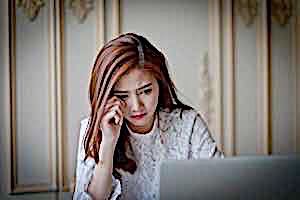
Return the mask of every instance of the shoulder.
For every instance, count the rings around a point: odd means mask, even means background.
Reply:
[[[86,131],[88,127],[89,119],[89,117],[86,117],[80,120],[80,128],[79,141],[79,145],[83,143],[84,138]]]
[[[77,156],[78,161],[83,162],[84,162],[86,166],[93,167],[95,164],[95,162],[93,158],[89,157],[85,160],[84,160],[86,155],[85,152],[84,146],[84,142],[85,134],[89,125],[89,121],[90,119],[91,118],[87,117],[80,120],[80,131],[78,143],[78,158]]]
[[[81,118],[80,122],[81,128],[83,126],[87,127],[89,121],[89,117],[86,117],[82,119]]]
[[[89,121],[89,117],[86,117],[80,120],[80,133],[83,129],[85,131],[88,126]]]
[[[169,111],[166,109],[160,109],[159,114],[161,119],[165,120],[166,119],[178,121],[186,121],[196,119],[194,118],[198,115],[200,115],[194,108],[186,109],[180,108],[176,108],[171,111]]]
[[[193,126],[198,115],[200,118],[200,115],[195,109],[191,108],[189,109],[177,108],[170,111],[169,111],[165,109],[160,109],[159,114],[159,121],[162,126],[163,129],[167,129],[171,126],[182,126],[186,127]]]

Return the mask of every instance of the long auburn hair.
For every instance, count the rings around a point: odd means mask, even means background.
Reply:
[[[126,33],[128,34],[123,34],[105,44],[98,54],[92,69],[89,87],[89,98],[91,109],[91,111],[88,125],[84,139],[84,147],[86,155],[85,159],[88,157],[92,157],[97,164],[99,162],[99,158],[98,154],[102,139],[102,134],[98,124],[96,124],[97,117],[102,117],[107,100],[111,97],[112,90],[115,83],[130,69],[136,67],[140,67],[144,70],[151,72],[158,82],[159,87],[158,108],[166,109],[170,111],[178,107],[187,109],[191,108],[183,103],[177,98],[176,89],[169,75],[164,55],[145,38],[139,35],[132,33]],[[128,157],[125,153],[128,147],[128,136],[129,134],[126,125],[122,124],[120,132],[121,131],[114,154],[113,163],[113,169],[122,169],[133,174],[136,169],[136,164],[134,160]],[[144,59],[143,66],[140,66],[140,52],[141,48],[143,53]]]

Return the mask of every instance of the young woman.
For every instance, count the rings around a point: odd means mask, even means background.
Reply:
[[[138,199],[159,199],[159,170],[161,161],[167,159],[176,159],[180,160],[216,157],[223,157],[222,153],[218,151],[216,144],[212,138],[205,123],[199,114],[192,108],[182,103],[177,97],[175,87],[169,76],[164,55],[159,51],[144,37],[128,32],[109,42],[102,48],[97,57],[92,71],[89,89],[89,97],[91,109],[90,117],[81,122],[76,174],[76,185],[73,199],[127,199],[131,200]]]

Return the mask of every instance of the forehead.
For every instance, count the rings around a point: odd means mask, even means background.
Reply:
[[[155,79],[153,75],[148,71],[141,69],[140,69],[135,68],[130,70],[120,78],[117,82],[114,87],[114,90],[126,90],[131,91],[129,90],[134,90],[145,84],[152,83],[156,80]]]

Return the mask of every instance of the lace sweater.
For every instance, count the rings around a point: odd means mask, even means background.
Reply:
[[[218,157],[223,157],[223,155],[217,148],[216,144],[212,138],[206,125],[200,115],[194,110],[190,110],[174,109],[171,113],[160,109],[158,116],[151,131],[144,135],[138,134],[130,131],[130,140],[137,165],[137,169],[133,175],[120,169],[119,171],[122,181],[114,178],[113,175],[112,191],[110,199],[147,200],[159,199],[159,182],[160,164],[162,160],[169,159],[175,159],[179,160],[205,158]],[[73,199],[93,199],[87,192],[87,188],[93,174],[96,163],[91,157],[83,161],[85,155],[82,143],[85,131],[88,123],[88,119],[83,119],[81,123],[80,135],[77,162],[76,177],[76,185]]]

